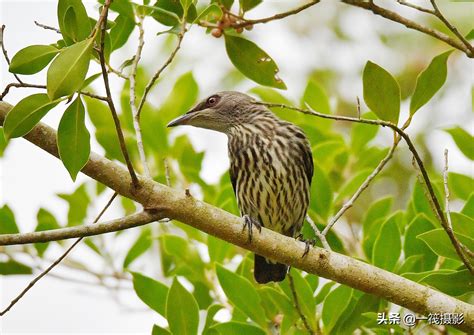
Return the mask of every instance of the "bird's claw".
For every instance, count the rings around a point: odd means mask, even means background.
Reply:
[[[314,247],[316,243],[316,240],[314,239],[304,239],[302,234],[300,234],[294,238],[305,243],[305,249],[302,255],[302,259],[303,258],[308,254],[310,250],[310,246]]]
[[[250,216],[246,214],[244,215],[243,216],[244,221],[243,225],[242,232],[244,232],[246,227],[248,230],[248,241],[250,242],[252,241],[253,233],[253,226],[255,226],[259,232],[260,233],[261,233],[262,225],[256,220],[250,217]]]

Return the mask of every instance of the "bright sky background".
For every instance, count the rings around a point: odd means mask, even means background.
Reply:
[[[256,27],[247,36],[256,42],[273,57],[280,67],[280,76],[288,86],[287,95],[297,100],[304,88],[308,73],[315,69],[331,68],[343,73],[339,89],[348,100],[362,95],[360,70],[369,58],[395,74],[403,64],[399,57],[410,57],[411,53],[395,52],[380,41],[376,31],[400,30],[404,27],[378,19],[359,9],[350,10],[340,17],[341,29],[354,40],[341,43],[326,25],[340,8],[332,1],[325,1],[304,14]],[[125,289],[118,295],[119,305],[111,292],[98,286],[89,286],[63,281],[47,275],[0,322],[1,334],[65,333],[110,334],[149,334],[153,323],[159,322],[159,316],[147,308],[132,291]],[[37,210],[43,206],[65,221],[67,208],[65,202],[53,195],[57,193],[69,193],[79,184],[88,179],[80,173],[74,185],[61,162],[21,139],[12,141],[0,163],[0,205],[7,203],[14,211],[21,231],[31,231],[35,227]],[[232,66],[227,58],[222,40],[206,36],[203,30],[195,27],[186,35],[180,55],[181,60],[175,69],[164,74],[164,80],[152,98],[152,102],[158,102],[166,96],[177,75],[193,70],[200,87],[201,97],[220,91],[224,73]],[[415,133],[429,125],[437,130],[456,123],[465,124],[465,128],[473,132],[470,98],[470,88],[473,81],[472,61],[457,52],[455,61],[450,62],[448,81],[444,96],[418,117],[410,128],[410,133]],[[52,43],[60,38],[57,34],[34,26],[34,21],[57,27],[56,1],[26,1],[0,0],[0,23],[6,25],[5,41],[10,57],[27,45]],[[228,166],[225,136],[198,129],[177,130],[190,133],[197,150],[206,150],[203,177],[210,182],[216,182]],[[436,167],[441,168],[444,147],[450,150],[451,171],[472,172],[472,165],[458,151],[449,136],[441,131],[433,131],[428,138],[428,146],[433,150]],[[146,25],[146,39],[143,64],[153,72],[169,54],[162,52],[162,38],[156,38],[155,33],[161,28],[150,18]],[[31,278],[26,276],[0,277],[0,300],[2,308],[27,285]],[[273,3],[263,5],[251,13],[256,17],[266,16],[296,6],[295,1],[265,1]],[[113,56],[112,61],[116,66],[133,53],[137,38],[131,37],[129,47]],[[13,89],[6,100],[14,104],[31,91],[24,89]],[[59,122],[59,109],[55,108],[42,121],[56,128]],[[1,62],[1,88],[13,80],[2,57]],[[72,258],[81,259],[90,255],[89,251],[78,248],[72,254]],[[43,71],[26,81],[44,83],[47,71]],[[89,15],[98,12],[95,1],[86,1]],[[309,25],[315,26],[310,33],[298,36],[293,31],[303,30]],[[145,259],[144,273],[154,273],[149,267],[153,260]],[[249,80],[236,89],[244,91],[254,86]],[[116,217],[121,212],[111,209],[104,218]],[[51,248],[48,253],[51,260],[58,255],[58,249]],[[121,82],[112,81],[114,92],[118,92]],[[81,272],[71,273],[79,279],[86,278]],[[95,142],[92,150],[102,152]],[[131,241],[123,241],[125,248]],[[99,208],[106,200],[96,204]],[[410,16],[413,11],[404,11]],[[93,74],[98,69],[90,69]],[[63,272],[54,270],[58,275]]]

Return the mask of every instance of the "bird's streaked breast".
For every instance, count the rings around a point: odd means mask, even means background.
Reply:
[[[239,206],[242,215],[247,214],[259,220],[263,226],[278,232],[291,236],[299,232],[304,219],[309,202],[309,196],[312,171],[312,158],[308,141],[300,129],[293,125],[275,118],[253,124],[237,125],[229,135],[229,155],[231,164],[230,172]],[[310,174],[306,170],[311,168]]]

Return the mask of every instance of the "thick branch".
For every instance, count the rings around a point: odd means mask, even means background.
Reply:
[[[455,326],[467,332],[474,332],[474,306],[389,272],[349,257],[320,248],[311,249],[305,259],[301,257],[305,247],[304,243],[264,228],[261,233],[254,234],[252,244],[248,244],[248,235],[242,233],[242,222],[240,218],[220,209],[195,199],[190,196],[148,179],[140,179],[141,185],[139,189],[132,188],[130,175],[123,167],[92,152],[89,161],[83,169],[83,173],[115,190],[120,194],[139,202],[148,208],[157,208],[159,214],[152,219],[149,212],[135,215],[150,215],[150,221],[159,217],[171,217],[221,239],[266,257],[343,284],[368,293],[376,295],[420,314],[437,313],[463,313],[465,322]],[[56,131],[40,122],[25,138],[32,143],[57,157]],[[2,124],[7,113],[11,106],[0,102],[0,124]],[[85,228],[81,226],[74,229],[94,229],[92,225]],[[124,224],[130,219],[124,219]]]
[[[380,120],[375,120],[349,117],[345,116],[331,115],[320,113],[313,110],[299,108],[283,104],[259,102],[255,102],[270,107],[274,107],[285,108],[297,111],[301,113],[327,119],[376,125],[393,129],[407,144],[409,149],[413,155],[413,157],[420,170],[422,177],[428,191],[429,199],[433,204],[433,210],[447,234],[458,255],[469,271],[474,275],[474,269],[469,260],[462,251],[461,246],[451,227],[449,225],[437,197],[426,169],[423,162],[410,137],[404,130],[411,122],[410,117],[402,128],[391,122]],[[387,162],[381,162],[383,165]]]
[[[474,54],[471,50],[472,46],[469,48],[461,41],[456,40],[447,35],[436,30],[422,25],[418,23],[408,19],[402,16],[397,13],[378,6],[372,1],[352,0],[342,0],[342,2],[347,4],[368,10],[389,20],[402,24],[408,28],[413,29],[431,36],[446,43],[459,50],[463,52],[470,58],[474,58]]]
[[[101,223],[63,228],[35,232],[14,234],[6,234],[0,235],[0,246],[50,242],[74,238],[80,238],[108,233],[128,229],[147,224],[162,218],[159,212],[151,211],[147,211],[145,212],[141,212],[117,219]]]

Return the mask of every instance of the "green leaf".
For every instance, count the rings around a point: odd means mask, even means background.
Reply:
[[[314,165],[314,181],[311,185],[311,198],[310,205],[311,209],[315,211],[322,219],[327,219],[332,208],[333,193],[329,179],[324,172],[318,165]]]
[[[451,213],[451,217],[453,230],[457,233],[460,233],[465,235],[474,237],[474,219],[462,213],[452,212]]]
[[[434,57],[433,59],[426,69],[418,76],[414,92],[410,104],[410,114],[412,115],[420,108],[428,102],[443,85],[447,76],[447,61],[453,50],[451,50]]]
[[[438,228],[419,235],[416,237],[422,240],[438,255],[444,257],[450,258],[456,260],[460,260],[446,232],[442,228]],[[455,235],[459,241],[471,250],[474,250],[474,239],[465,235],[461,234],[455,232]]]
[[[360,171],[354,176],[350,179],[344,184],[342,185],[334,202],[336,204],[342,201],[347,197],[352,196],[363,183],[370,174],[371,174],[372,170],[368,169],[367,169]]]
[[[139,236],[132,246],[129,250],[125,258],[123,263],[123,267],[126,268],[135,260],[144,253],[150,248],[152,244],[151,233],[151,229],[148,227],[144,227],[141,232]]]
[[[438,257],[432,251],[425,243],[417,238],[417,236],[423,233],[431,230],[435,228],[432,222],[423,213],[417,215],[408,226],[405,234],[404,249],[404,253],[405,259],[413,255],[422,255],[422,259],[417,263],[420,267],[416,268],[419,272],[433,269]]]
[[[449,133],[455,142],[457,146],[464,155],[471,160],[474,160],[474,137],[465,130],[458,126],[453,128],[443,129],[448,133]]]
[[[4,129],[3,127],[0,127],[0,158],[2,157],[6,148],[8,143],[6,139],[5,140]]]
[[[13,73],[22,74],[33,74],[38,72],[42,70],[54,57],[59,51],[58,49],[53,46],[49,45],[32,45],[18,51],[12,59],[9,67],[9,71]]]
[[[296,321],[299,316],[298,316],[293,303],[285,294],[278,290],[269,286],[261,286],[258,290],[265,293],[270,303],[277,307],[278,311],[284,315]]]
[[[240,6],[243,12],[246,12],[254,8],[260,4],[264,0],[239,0]]]
[[[6,139],[24,136],[32,130],[33,128],[46,114],[50,110],[60,102],[56,100],[51,102],[46,94],[39,93],[28,96],[19,102],[8,112],[3,125],[4,133]]]
[[[307,319],[312,329],[316,329],[316,321],[315,317],[316,311],[316,306],[315,301],[313,297],[313,291],[311,287],[307,281],[302,276],[300,272],[293,268],[290,270],[290,274],[293,278],[294,285],[302,312]]]
[[[449,295],[453,296],[457,296],[462,295],[469,292],[474,292],[474,277],[466,268],[465,270],[458,271],[450,273],[437,273],[435,272],[423,278],[421,282],[433,287]]]
[[[474,218],[474,192],[472,192],[469,197],[466,201],[462,210],[461,213],[471,218]]]
[[[61,227],[60,226],[57,221],[55,217],[48,211],[42,208],[40,208],[37,214],[37,225],[34,232],[56,229]],[[49,245],[49,243],[35,243],[34,246],[37,251],[39,256],[42,257]]]
[[[254,43],[241,37],[225,34],[225,40],[226,50],[229,58],[236,68],[243,74],[250,79],[262,85],[284,89],[286,89],[286,86],[282,80],[277,77],[278,67],[271,57]]]
[[[202,335],[209,335],[213,333],[214,332],[209,330],[213,325],[217,323],[214,319],[214,317],[220,310],[224,308],[222,305],[218,304],[214,304],[210,306],[209,306],[207,310],[206,319],[204,327],[202,333]]]
[[[157,325],[154,325],[152,329],[152,335],[173,335],[168,330]]]
[[[315,302],[317,306],[318,305],[322,302],[323,302],[326,297],[329,293],[333,285],[334,286],[336,283],[332,281],[325,284],[318,293],[315,298]]]
[[[241,322],[231,322],[220,323],[215,325],[210,328],[216,330],[222,335],[264,335],[267,333],[263,329],[254,325],[249,324]]]
[[[47,75],[47,92],[51,100],[54,100],[60,97],[70,95],[81,88],[87,73],[89,66],[93,42],[93,38],[91,38],[75,44],[62,50],[58,57],[53,61],[48,70]]]
[[[372,125],[360,123],[354,123],[351,130],[351,148],[355,153],[360,153],[372,139],[374,139],[377,134],[380,127]],[[367,119],[376,119],[376,115],[373,112],[363,113],[362,118]]]
[[[0,234],[14,234],[19,233],[19,230],[17,225],[15,219],[13,211],[9,208],[9,206],[5,204],[4,206],[0,208]]]
[[[93,82],[103,74],[101,72],[92,75],[84,80],[83,85],[82,83],[81,89],[88,87]]]
[[[214,20],[221,17],[222,15],[222,11],[220,7],[215,3],[211,3],[200,12],[198,16],[194,19],[193,23],[197,23],[202,20],[207,21]]]
[[[372,251],[373,245],[380,229],[380,226],[374,226],[375,222],[380,222],[389,214],[393,201],[393,197],[385,197],[375,202],[371,205],[366,213],[364,218],[362,222],[363,228],[363,246],[364,252],[368,259],[371,259],[372,255]]]
[[[87,214],[87,209],[90,202],[90,198],[87,192],[86,184],[81,184],[73,193],[69,194],[58,194],[58,196],[68,202],[69,206],[68,215],[68,222],[67,226],[73,226],[83,224]]]
[[[470,40],[474,39],[474,29],[469,30],[471,31],[464,37],[468,40]]]
[[[30,267],[26,265],[13,260],[10,260],[6,262],[0,262],[0,275],[28,275],[33,273],[31,268]]]
[[[463,200],[467,200],[471,193],[474,188],[474,179],[470,176],[458,173],[450,172],[448,175],[448,184],[451,191],[458,197]]]
[[[380,298],[374,295],[365,293],[361,297],[357,299],[354,294],[352,298],[353,308],[351,308],[348,306],[341,317],[338,322],[337,329],[339,333],[348,334],[353,334],[356,329],[365,324],[366,320],[363,314],[367,312],[379,312]]]
[[[248,280],[241,276],[224,268],[220,265],[216,263],[216,273],[220,284],[227,297],[234,305],[240,309],[249,317],[264,328],[266,325],[265,312],[261,304],[261,300],[255,288]]]
[[[166,317],[168,321],[170,330],[174,334],[186,335],[197,334],[199,322],[199,310],[198,305],[192,294],[185,289],[175,277],[168,293],[166,305]]]
[[[73,181],[75,181],[77,174],[85,165],[89,159],[90,151],[90,135],[85,125],[85,109],[80,97],[79,95],[74,102],[70,104],[64,113],[59,124],[57,137],[58,149],[61,160],[68,171]]]
[[[401,242],[399,229],[397,220],[401,218],[402,213],[398,212],[385,221],[380,230],[374,244],[373,248],[372,261],[375,266],[391,271],[393,270],[401,254]]]
[[[340,285],[335,289],[328,294],[325,299],[322,311],[322,319],[325,329],[325,333],[330,334],[332,329],[335,327],[340,317],[344,315],[343,313],[348,306],[351,300],[353,293],[353,289],[344,285]]]
[[[191,281],[205,281],[205,265],[196,248],[189,240],[179,236],[166,234],[159,237],[163,250],[163,254],[169,257],[170,265],[170,269],[164,269],[165,276],[180,275],[184,276]]]
[[[133,283],[134,289],[138,297],[146,304],[152,309],[164,317],[166,316],[166,299],[168,295],[169,290],[167,286],[162,283],[155,280],[149,277],[136,272],[131,272],[133,279]]]
[[[92,28],[87,12],[81,0],[59,0],[58,5],[57,12],[59,27],[64,39],[68,45],[73,43],[75,41],[81,41],[85,39],[90,35]]]
[[[186,16],[187,22],[192,22],[197,18],[197,13],[195,5],[189,0],[159,0],[152,6],[144,6],[154,10],[151,15],[156,20],[162,24],[166,26],[177,26],[180,22],[183,16],[185,11],[183,10],[182,1],[186,1],[185,7],[187,7],[187,14]]]
[[[314,110],[321,113],[326,114],[331,114],[331,109],[328,97],[325,91],[321,85],[314,80],[309,80],[304,91],[303,100],[306,103]]]
[[[124,15],[119,15],[115,20],[115,26],[111,29],[110,33],[111,45],[111,52],[120,48],[126,43],[129,38],[135,27],[135,22],[128,17]]]
[[[400,108],[400,89],[398,84],[391,74],[377,64],[368,61],[364,69],[363,78],[363,93],[364,99],[367,105],[380,119],[397,124],[398,123]]]

